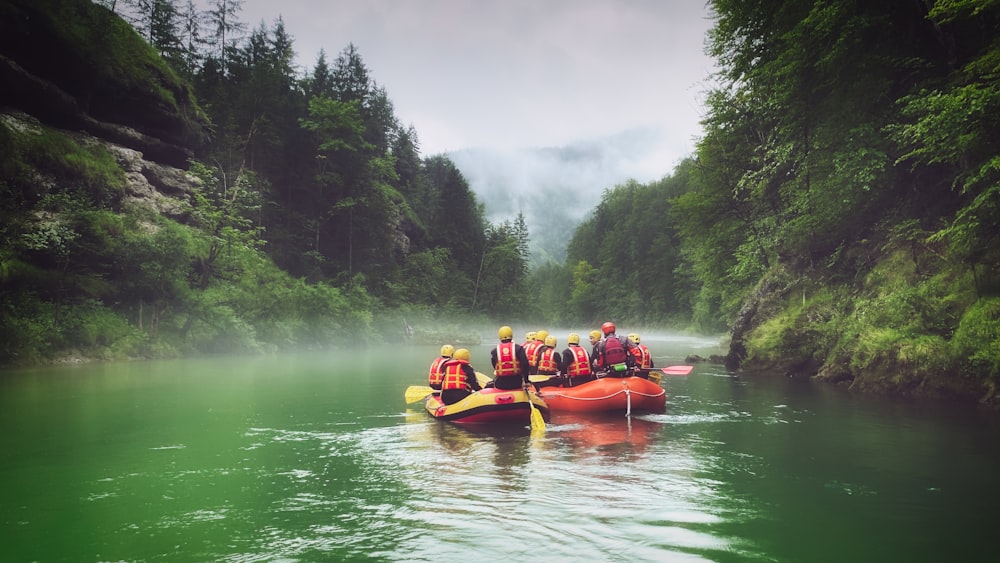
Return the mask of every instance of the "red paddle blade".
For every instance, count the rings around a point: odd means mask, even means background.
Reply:
[[[661,372],[667,375],[671,375],[682,376],[687,375],[693,370],[694,366],[688,365],[678,365],[676,366],[670,366],[660,369]]]

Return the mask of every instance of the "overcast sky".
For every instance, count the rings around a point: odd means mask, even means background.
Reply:
[[[350,42],[356,46],[373,79],[385,88],[403,125],[413,125],[420,139],[424,156],[472,148],[506,150],[562,146],[624,137],[644,139],[643,154],[635,157],[633,178],[645,181],[665,176],[680,159],[693,153],[694,137],[699,135],[703,92],[714,63],[703,53],[705,34],[711,24],[704,1],[699,0],[285,0],[244,0],[241,19],[254,29],[262,21],[269,27],[280,14],[293,40],[301,69],[311,69],[321,48],[331,62]]]

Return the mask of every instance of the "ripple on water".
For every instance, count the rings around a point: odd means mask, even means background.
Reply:
[[[673,424],[695,424],[694,418],[646,414],[631,421],[623,418],[592,424],[550,424],[544,437],[481,434],[423,419],[394,427],[313,431],[254,428],[246,434],[261,450],[272,447],[309,453],[315,462],[275,468],[269,478],[282,477],[286,494],[268,507],[274,513],[297,514],[300,522],[314,522],[314,526],[276,526],[226,561],[246,561],[309,558],[325,553],[414,561],[465,561],[500,553],[568,560],[581,559],[648,561],[676,560],[711,561],[711,554],[733,549],[716,531],[723,517],[705,510],[719,493],[716,484],[692,475],[696,467],[685,442],[671,442],[671,448],[657,448],[660,433]],[[353,474],[332,474],[318,468],[356,458],[361,464]],[[727,417],[702,417],[701,422],[717,422]],[[289,459],[310,459],[300,454]]]

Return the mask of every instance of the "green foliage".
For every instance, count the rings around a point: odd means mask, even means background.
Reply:
[[[436,248],[409,254],[406,258],[401,278],[402,279],[400,293],[406,296],[409,303],[431,305],[447,301],[446,289],[449,272],[450,252],[444,248]]]
[[[342,101],[320,97],[309,100],[309,118],[300,120],[302,127],[317,134],[319,141],[318,148],[320,152],[320,157],[326,158],[325,153],[335,153],[342,150],[355,152],[363,148],[371,148],[366,143],[363,136],[365,129],[360,110],[360,102],[356,100]]]
[[[1000,383],[1000,298],[990,297],[978,300],[964,312],[951,343],[952,353],[966,366],[962,373],[968,377],[990,379],[995,383]]]
[[[134,355],[143,339],[142,335],[122,317],[95,300],[83,300],[70,308],[40,299],[29,293],[19,295],[16,302],[5,303],[5,309],[0,317],[0,336],[3,343],[0,347],[0,363],[7,365],[32,365],[68,352],[85,357],[112,360],[126,359]]]
[[[595,288],[599,272],[587,260],[579,260],[572,269],[572,282],[570,286],[570,296],[569,305],[577,314],[579,319],[596,319],[600,312],[595,305],[600,302],[600,296],[596,295]]]
[[[53,353],[49,343],[50,330],[52,323],[51,305],[29,292],[14,292],[7,288],[8,274],[5,270],[3,299],[0,299],[0,350],[0,363],[8,365],[31,365],[39,362]]]
[[[779,314],[772,316],[754,329],[747,339],[748,348],[751,352],[747,362],[784,365],[790,376],[815,373],[824,362],[829,351],[834,348],[843,330],[843,320],[840,305],[842,297],[827,287],[800,286],[790,291]]]
[[[125,181],[124,173],[109,152],[101,146],[96,144],[83,145],[63,133],[45,130],[36,135],[30,134],[23,137],[24,147],[23,152],[27,164],[52,174],[59,180],[58,189],[64,193],[78,191],[87,195],[95,205],[105,205],[116,204],[124,193]]]
[[[484,254],[477,278],[475,294],[476,300],[471,308],[474,311],[480,311],[492,318],[512,318],[529,305],[524,292],[524,280],[527,273],[527,232],[522,219],[520,223],[505,222],[498,225],[492,225],[487,228]]]
[[[397,319],[397,309],[428,325],[446,311],[477,319],[490,315],[537,324],[592,324],[612,317],[618,323],[720,330],[744,320],[748,361],[781,365],[787,373],[848,372],[860,380],[913,388],[958,371],[970,381],[996,381],[1000,239],[999,91],[996,80],[1000,49],[995,31],[1000,5],[994,0],[941,0],[924,13],[904,0],[876,3],[713,0],[716,22],[707,47],[720,64],[696,154],[657,183],[627,182],[609,189],[570,240],[567,261],[527,271],[528,236],[522,220],[492,224],[456,165],[442,155],[421,161],[416,131],[400,128],[385,90],[377,86],[352,44],[328,67],[323,55],[305,79],[295,75],[293,43],[279,22],[200,57],[170,57],[191,77],[217,129],[212,146],[190,168],[203,184],[192,193],[187,225],[120,205],[126,178],[108,152],[76,137],[44,130],[28,133],[0,126],[0,230],[1,362],[39,361],[75,348],[97,356],[149,356],[349,345],[377,338],[374,312]],[[77,43],[81,70],[106,77],[89,99],[94,109],[149,91],[168,112],[190,112],[189,89],[131,29],[85,2],[13,2],[11,10],[45,12],[44,24],[61,41]],[[172,29],[156,29],[168,44]]]
[[[948,372],[991,374],[989,358],[968,367],[973,345],[989,351],[989,337],[958,345],[962,318],[998,291],[1000,171],[997,149],[1000,43],[995,32],[1000,6],[995,0],[942,1],[929,4],[929,15],[900,2],[858,4],[851,2],[745,2],[713,0],[717,23],[710,34],[709,50],[720,62],[717,87],[707,94],[708,113],[688,191],[671,202],[683,255],[699,285],[692,309],[696,319],[736,316],[748,361],[783,366],[790,373],[852,374],[862,387],[907,389],[944,384]],[[990,315],[970,317],[971,334],[990,334]],[[790,272],[787,283],[762,284],[777,272]]]
[[[124,115],[133,112],[133,107],[122,111],[122,105],[129,104],[136,96],[149,97],[150,106],[166,109],[192,123],[203,117],[195,104],[191,88],[180,80],[177,74],[130,25],[96,3],[79,0],[10,0],[23,13],[17,16],[32,21],[35,31],[21,40],[26,49],[43,49],[63,53],[59,59],[50,59],[47,64],[58,69],[62,86],[73,94],[79,94],[77,87],[89,83],[92,109],[99,108],[102,112],[115,108]],[[35,43],[40,37],[49,43],[45,46]],[[134,112],[127,119],[136,119]]]
[[[851,359],[850,369],[855,373],[883,378],[902,389],[908,389],[919,385],[924,379],[936,376],[947,368],[949,358],[947,341],[939,336],[931,335],[923,335],[915,336],[906,332],[884,327],[871,327],[859,335],[856,348]]]
[[[202,183],[191,191],[183,225],[137,207],[121,205],[126,176],[110,153],[96,145],[44,128],[24,133],[2,126],[1,187],[4,196],[0,268],[4,301],[38,305],[5,316],[5,329],[23,335],[4,351],[0,364],[19,358],[52,359],[74,344],[99,357],[101,347],[114,355],[153,356],[347,345],[345,334],[373,340],[372,312],[386,306],[432,306],[434,311],[512,313],[524,310],[527,236],[523,221],[490,226],[466,181],[447,157],[421,161],[415,131],[400,129],[386,92],[373,83],[356,49],[349,45],[331,68],[319,63],[309,80],[298,81],[291,40],[280,23],[255,30],[244,42],[230,41],[223,50],[198,56],[178,50],[170,19],[151,21],[141,6],[125,6],[164,53],[191,78],[216,127],[213,143],[188,170]],[[128,115],[145,106],[143,132],[179,143],[176,118],[191,119],[191,91],[137,33],[107,11],[84,2],[16,3],[15,11],[29,12],[72,62],[55,71],[99,75],[89,109],[99,118],[132,125]],[[296,277],[287,275],[259,252],[264,248]],[[35,183],[39,170],[56,181]]]
[[[13,183],[22,176],[26,170],[23,160],[23,155],[26,149],[22,138],[13,131],[4,121],[0,120],[0,193],[7,201],[15,196]]]

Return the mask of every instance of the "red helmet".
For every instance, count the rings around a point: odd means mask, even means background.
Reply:
[[[616,332],[616,328],[614,323],[609,321],[602,324],[602,330],[605,336],[606,335]]]

